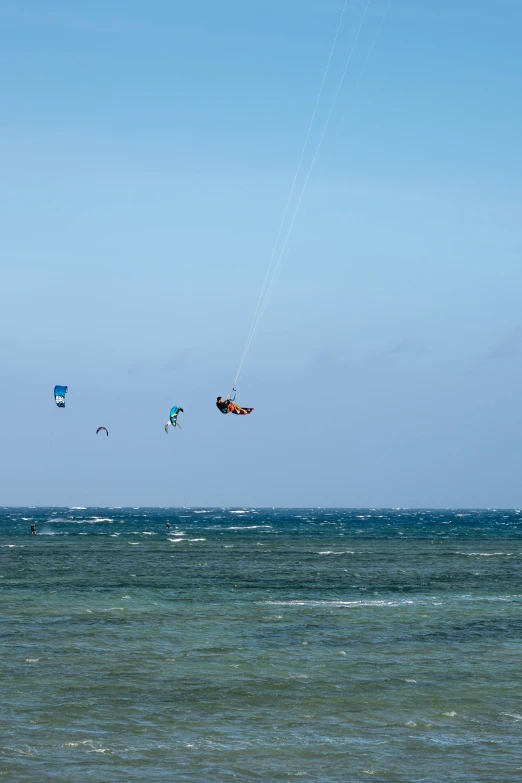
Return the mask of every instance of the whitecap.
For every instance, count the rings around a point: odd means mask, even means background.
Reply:
[[[335,600],[304,600],[282,601],[270,601],[260,602],[268,605],[289,606],[297,606],[325,608],[362,607],[395,607],[412,605],[417,602],[408,599],[404,600],[392,600],[388,601],[380,599],[371,600],[371,598],[366,600],[355,600],[351,601]]]
[[[77,747],[81,745],[89,745],[92,747],[94,743],[93,740],[86,740],[82,741],[72,742],[63,743],[62,747]]]
[[[84,520],[87,522],[93,523],[106,522],[114,522],[113,518],[95,517],[93,517],[88,520]]]
[[[460,554],[466,556],[480,556],[484,557],[497,556],[511,556],[514,554],[511,552],[469,552],[457,551],[456,554]]]
[[[168,538],[167,540],[173,543],[175,543],[183,541],[185,539],[179,538]]]

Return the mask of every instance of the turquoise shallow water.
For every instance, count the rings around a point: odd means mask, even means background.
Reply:
[[[77,509],[23,509],[0,509],[0,675],[0,780],[25,782],[230,781],[394,781],[398,783],[458,781],[519,781],[522,776],[522,573],[522,514],[512,511]],[[38,535],[28,534],[31,522],[37,525]]]

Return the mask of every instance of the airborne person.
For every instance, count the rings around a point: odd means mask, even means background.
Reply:
[[[227,397],[224,401],[221,396],[217,397],[216,405],[219,410],[224,414],[233,413],[237,415],[246,415],[251,413],[255,409],[251,408],[243,408],[238,405]]]

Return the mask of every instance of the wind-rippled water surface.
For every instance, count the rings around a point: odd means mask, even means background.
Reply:
[[[517,511],[297,510],[0,508],[1,680],[0,721],[0,780],[23,782],[230,781],[394,781],[398,783],[461,781],[517,781],[521,779],[522,681],[522,515]]]

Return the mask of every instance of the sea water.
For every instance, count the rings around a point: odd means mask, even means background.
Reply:
[[[522,514],[518,511],[472,511],[293,509],[5,508],[0,510],[0,780],[22,783],[237,781],[395,781],[401,783],[464,781],[517,781],[522,779]]]

